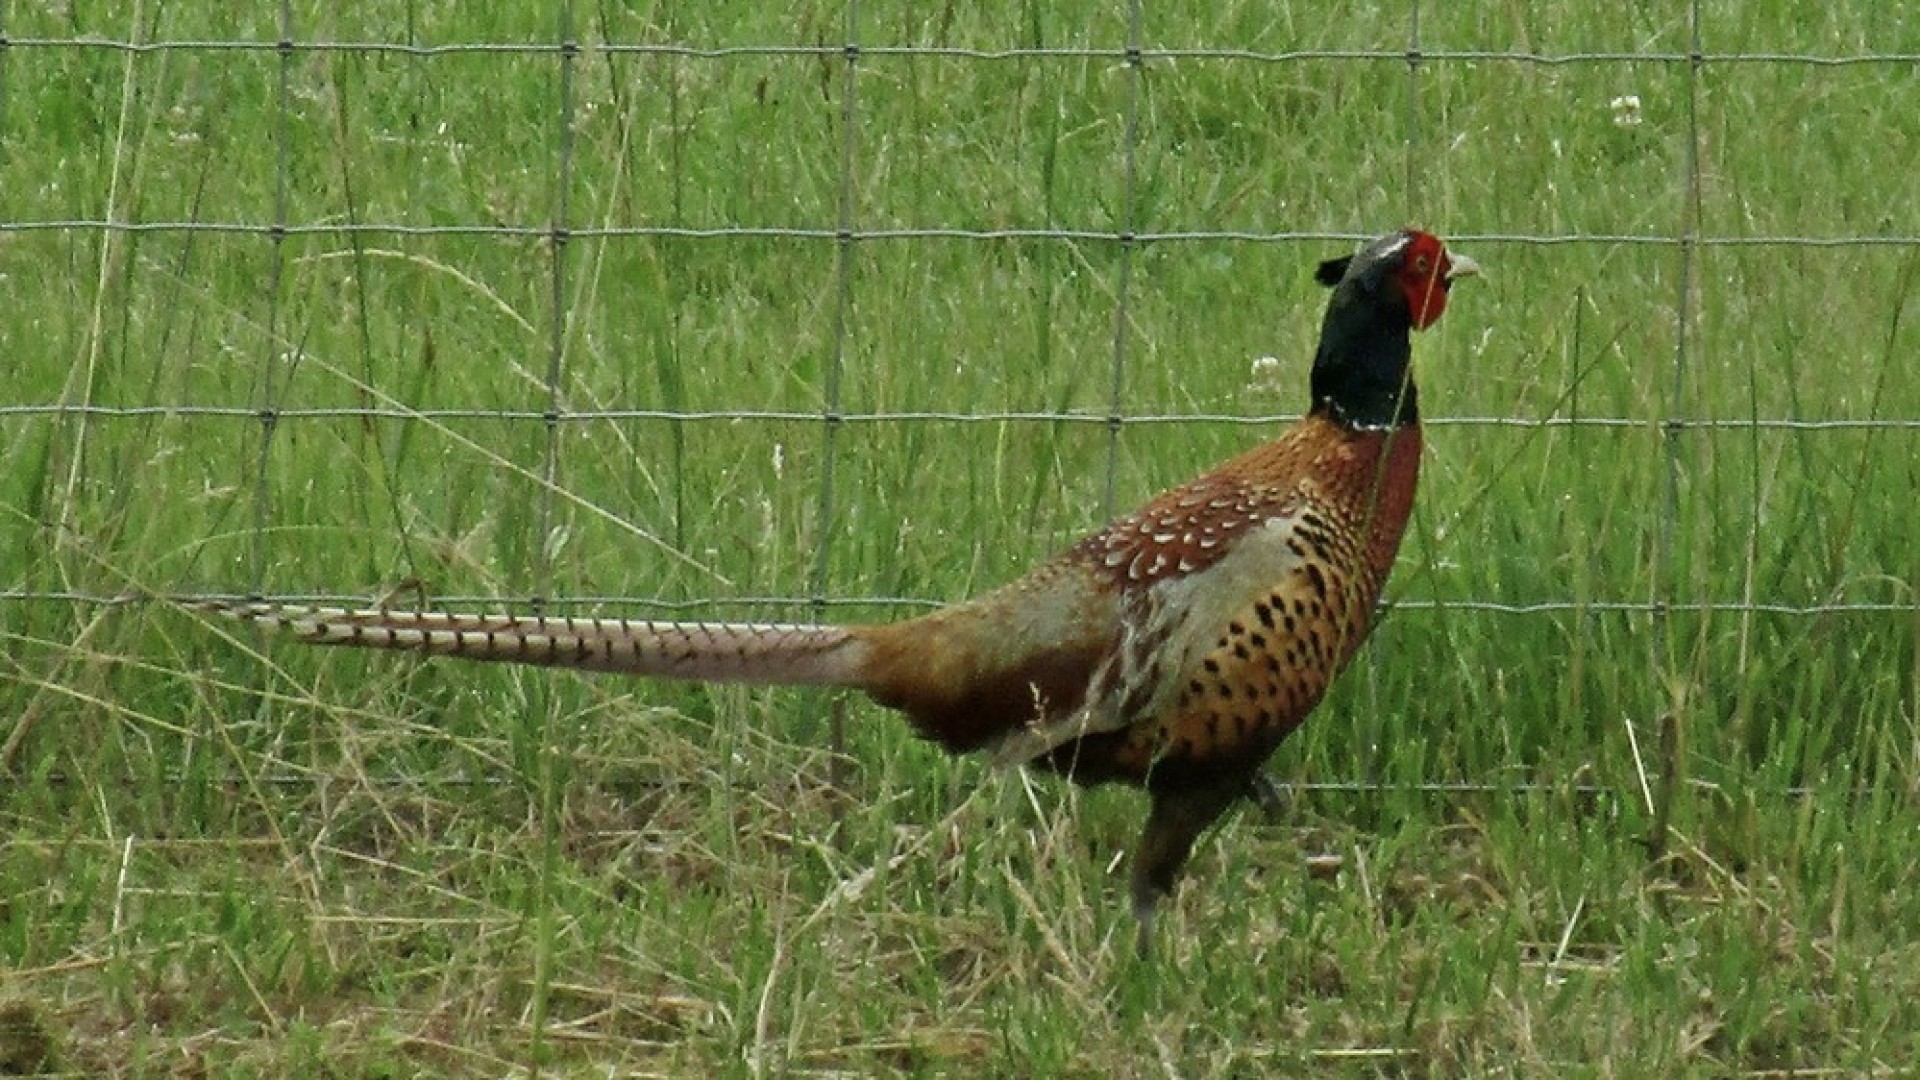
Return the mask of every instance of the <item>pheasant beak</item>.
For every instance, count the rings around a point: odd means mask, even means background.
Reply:
[[[1478,276],[1482,273],[1479,264],[1467,256],[1449,253],[1448,257],[1450,266],[1446,279],[1449,284],[1460,278]]]

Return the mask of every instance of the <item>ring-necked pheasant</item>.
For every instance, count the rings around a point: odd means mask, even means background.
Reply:
[[[1131,863],[1131,896],[1144,950],[1157,904],[1169,894],[1199,835],[1261,781],[1259,770],[1281,740],[1304,720],[1363,640],[1412,508],[1421,449],[1417,396],[1410,374],[1410,331],[1431,326],[1445,310],[1451,282],[1479,268],[1428,233],[1405,229],[1319,266],[1316,278],[1333,289],[1311,373],[1311,412],[1299,424],[1108,525],[1016,582],[974,600],[901,622],[873,625],[724,624],[295,608],[251,603],[199,605],[239,618],[287,628],[306,641],[694,680],[855,687],[903,714],[918,733],[957,753],[989,749],[1000,762],[1033,764],[1089,785],[1116,781],[1146,789],[1152,806]]]

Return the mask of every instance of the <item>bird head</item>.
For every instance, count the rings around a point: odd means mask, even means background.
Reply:
[[[1417,399],[1410,375],[1410,331],[1430,327],[1444,313],[1453,281],[1479,273],[1478,265],[1464,256],[1451,253],[1439,238],[1416,229],[1405,229],[1374,240],[1354,254],[1325,261],[1318,268],[1315,279],[1334,290],[1326,312],[1312,376],[1313,409],[1358,426],[1385,426],[1417,422]]]
[[[1350,299],[1376,309],[1379,317],[1391,319],[1395,309],[1403,311],[1412,329],[1427,329],[1443,315],[1452,283],[1459,278],[1478,275],[1479,265],[1463,255],[1452,254],[1438,237],[1420,230],[1406,229],[1376,239],[1356,253],[1320,263],[1315,278],[1322,284],[1348,293]]]

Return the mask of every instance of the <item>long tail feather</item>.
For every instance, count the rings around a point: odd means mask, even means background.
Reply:
[[[776,685],[863,686],[868,644],[854,628],[818,625],[671,622],[619,619],[490,615],[301,607],[262,603],[214,601],[187,604],[194,609],[288,631],[307,643],[407,651],[485,661],[502,661],[669,678]]]

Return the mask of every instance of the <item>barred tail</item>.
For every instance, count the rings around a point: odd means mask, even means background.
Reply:
[[[856,628],[816,625],[668,622],[640,620],[313,608],[244,602],[198,602],[189,608],[285,630],[308,643],[419,652],[475,660],[502,661],[667,678],[776,685],[864,686],[869,645]]]

